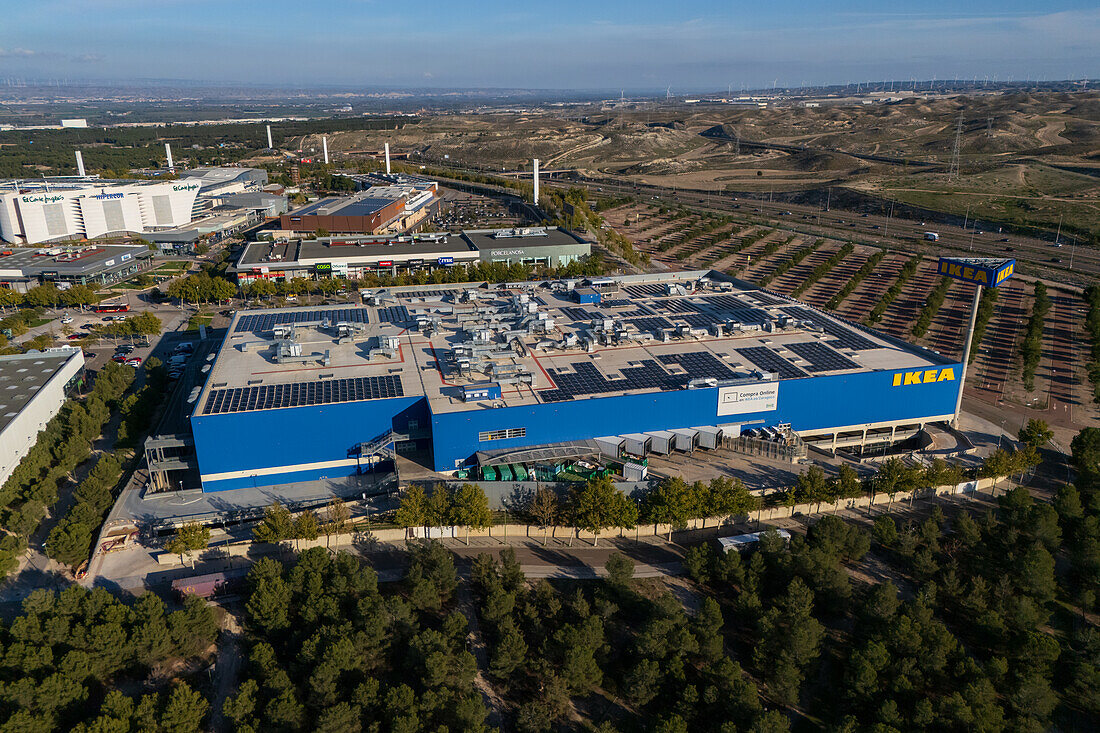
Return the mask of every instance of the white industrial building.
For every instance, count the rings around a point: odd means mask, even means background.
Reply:
[[[14,181],[0,184],[0,239],[13,244],[35,244],[45,242],[92,238],[129,233],[140,233],[184,225],[192,220],[200,185],[198,181],[184,179],[168,181],[115,181],[91,179],[45,179],[36,181]]]
[[[6,481],[20,461],[35,445],[39,433],[58,412],[83,375],[84,361],[82,349],[74,347],[64,347],[43,352],[34,352],[0,357],[0,484]]]

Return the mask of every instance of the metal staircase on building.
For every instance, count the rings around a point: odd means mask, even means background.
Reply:
[[[377,457],[381,460],[395,460],[396,456],[395,449],[395,444],[409,439],[410,435],[397,432],[391,429],[373,438],[369,441],[361,443],[349,450],[347,456],[357,458],[360,473],[364,472],[365,468],[371,467],[375,461],[370,461],[364,466],[365,459]],[[395,471],[397,470],[395,461]]]

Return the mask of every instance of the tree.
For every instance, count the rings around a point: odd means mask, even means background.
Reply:
[[[248,580],[251,591],[246,605],[249,621],[259,631],[268,634],[281,631],[290,625],[290,617],[292,592],[283,577],[283,569],[279,562],[271,558],[262,558],[249,571]]]
[[[451,505],[450,494],[445,484],[437,484],[429,495],[425,504],[427,526],[442,528],[451,523],[450,511]]]
[[[614,487],[609,477],[603,476],[588,481],[572,492],[570,499],[571,510],[576,528],[594,533],[593,546],[597,546],[599,533],[610,527],[631,528],[636,525],[638,514],[637,506]]]
[[[469,536],[471,529],[483,529],[490,526],[492,516],[489,508],[488,499],[480,485],[465,483],[453,494],[451,514],[454,522],[466,528],[466,544],[469,545]]]
[[[1028,420],[1027,424],[1021,428],[1018,434],[1019,441],[1036,450],[1047,444],[1054,436],[1053,432],[1045,421],[1033,418]]]
[[[556,525],[559,515],[559,505],[558,498],[555,492],[543,486],[539,486],[531,496],[526,507],[526,512],[529,516],[544,532],[543,545],[547,545],[547,535],[549,528]]]
[[[797,477],[795,486],[787,492],[784,503],[789,506],[804,503],[822,502],[828,495],[828,484],[823,468],[815,464],[809,467]]]
[[[162,324],[160,319],[152,313],[145,312],[126,318],[135,334],[152,336],[161,334]]]
[[[1086,427],[1079,432],[1073,439],[1071,443],[1071,450],[1072,460],[1079,477],[1077,483],[1078,489],[1084,492],[1089,492],[1100,487],[1100,446],[1100,428]]]
[[[395,522],[408,530],[415,527],[426,527],[428,522],[427,497],[423,487],[417,484],[410,484],[402,494],[398,508],[395,513]]]
[[[316,515],[312,510],[308,510],[299,515],[294,521],[293,528],[293,537],[296,541],[300,540],[315,541],[319,535],[320,529],[320,524]]]
[[[745,487],[739,479],[732,479],[722,475],[711,480],[707,488],[704,504],[706,513],[712,516],[724,518],[735,516],[745,515],[754,510],[758,503],[756,499]]]
[[[674,529],[686,528],[687,520],[691,518],[694,501],[690,487],[680,477],[672,477],[661,482],[643,498],[642,511],[647,520],[655,524],[668,524],[667,540],[671,543],[671,535]]]
[[[528,645],[509,618],[490,658],[490,672],[499,679],[507,680],[513,673],[527,662]]]
[[[634,575],[634,562],[621,553],[616,552],[611,554],[605,564],[605,568],[608,574],[607,577],[610,584],[619,588],[624,588],[628,587]]]
[[[185,683],[181,682],[171,691],[163,714],[161,718],[161,724],[166,733],[197,733],[202,730],[202,721],[206,714],[209,705],[199,692],[192,689]]]
[[[178,529],[174,538],[165,545],[167,551],[180,555],[181,564],[184,563],[184,554],[208,548],[210,537],[210,532],[209,528],[197,523],[187,523]],[[192,558],[192,568],[194,563]]]
[[[278,502],[274,502],[265,511],[262,522],[253,531],[253,537],[254,541],[274,544],[295,537],[294,522],[288,509]]]
[[[322,525],[327,540],[333,535],[337,535],[337,547],[339,544],[339,535],[348,531],[350,524],[350,511],[345,503],[339,499],[335,499],[326,509],[325,515],[325,519]]]

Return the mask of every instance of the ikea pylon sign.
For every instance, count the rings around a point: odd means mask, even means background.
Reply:
[[[938,270],[940,274],[955,279],[988,287],[996,287],[1013,275],[1015,266],[1015,259],[983,258],[956,258],[940,257]]]

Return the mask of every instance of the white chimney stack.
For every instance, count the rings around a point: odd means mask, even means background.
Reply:
[[[535,158],[533,161],[533,203],[538,207],[539,193],[539,159]]]
[[[389,144],[388,142],[384,144],[385,156],[385,169],[387,174],[391,174],[390,155]]]
[[[327,143],[327,137],[323,135],[323,150],[324,162],[327,166],[329,163],[329,157]]]
[[[84,163],[82,157],[82,153],[78,149],[75,153],[78,171],[78,175],[81,177],[85,177],[86,175]]]
[[[274,150],[271,130],[271,126],[267,124],[266,128],[268,145],[268,149]]]
[[[167,166],[170,171],[174,169],[174,164],[171,151],[170,144],[165,142],[165,147],[167,158]]]

